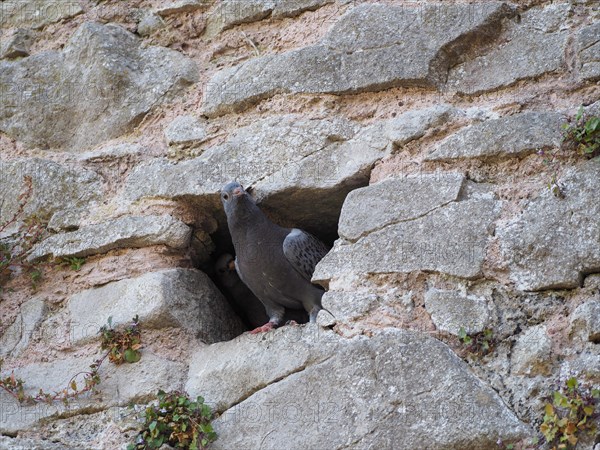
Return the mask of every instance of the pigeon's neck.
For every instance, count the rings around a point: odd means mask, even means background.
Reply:
[[[240,241],[252,238],[248,235],[249,231],[257,229],[263,224],[270,223],[270,221],[266,216],[254,202],[246,198],[240,201],[238,205],[228,214],[228,223],[231,236],[234,241]]]

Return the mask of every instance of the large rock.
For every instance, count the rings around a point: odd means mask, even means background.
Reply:
[[[4,1],[0,6],[1,10],[0,15],[0,24],[1,28],[24,26],[35,28],[41,28],[49,24],[61,21],[79,14],[84,11],[78,1],[68,0],[57,0],[50,2],[46,0],[19,0],[17,1]]]
[[[466,94],[476,94],[502,87],[510,86],[520,80],[534,78],[549,73],[562,71],[566,68],[565,57],[565,50],[567,43],[568,31],[555,31],[566,19],[569,9],[568,4],[555,4],[542,9],[534,8],[522,14],[521,22],[509,22],[503,35],[505,41],[494,47],[490,52],[455,66],[449,71],[447,89]]]
[[[600,78],[600,23],[597,22],[589,26],[582,28],[577,35],[577,50],[579,58],[578,73],[579,78],[583,80],[588,80],[592,81]]]
[[[314,326],[286,326],[264,335],[244,334],[231,341],[218,343],[199,349],[191,358],[185,390],[192,396],[202,395],[208,404],[218,411],[224,411],[243,400],[253,393],[269,385],[330,357],[335,340],[331,333],[324,333],[321,329]]]
[[[293,17],[298,15],[305,11],[314,10],[328,3],[332,3],[334,0],[246,0],[242,1],[236,0],[223,0],[217,4],[216,8],[212,11],[208,17],[206,31],[206,36],[211,37],[236,25],[261,20],[271,15],[274,17]]]
[[[140,47],[140,40],[120,26],[86,22],[79,27],[62,51],[46,51],[18,61],[0,63],[0,82],[5,97],[0,107],[0,130],[32,147],[80,149],[90,147],[131,130],[153,106],[198,79],[197,68],[193,62],[176,51],[159,47]]]
[[[97,387],[98,395],[86,396],[71,400],[67,405],[60,402],[49,404],[22,405],[3,391],[0,392],[0,400],[3,406],[0,416],[0,433],[13,433],[30,428],[41,420],[52,416],[81,414],[104,409],[117,405],[125,406],[131,402],[147,400],[155,395],[160,388],[166,391],[182,389],[185,375],[185,365],[180,362],[174,362],[148,352],[142,351],[142,359],[136,363],[116,366],[106,361],[99,370],[101,382]],[[24,379],[25,394],[36,395],[40,389],[51,394],[67,388],[73,376],[77,375],[75,380],[80,388],[85,385],[83,381],[84,374],[90,370],[90,366],[99,355],[90,355],[85,358],[78,356],[70,356],[48,363],[35,363],[14,369],[15,377]]]
[[[20,311],[16,319],[0,337],[0,357],[4,357],[10,354],[17,356],[23,352],[27,347],[32,335],[36,330],[44,318],[47,312],[47,307],[44,301],[39,298],[33,298],[21,305]]]
[[[123,248],[139,248],[156,245],[164,245],[176,249],[184,249],[189,246],[192,230],[182,222],[170,216],[127,216],[92,225],[85,226],[75,231],[51,236],[35,246],[29,256],[30,261],[52,256],[56,258],[65,257],[84,257],[107,252],[114,249]]]
[[[354,190],[347,197],[341,212],[339,227],[339,236],[347,240],[354,241],[364,235],[391,224],[413,220],[449,203],[457,200],[465,179],[462,174],[454,173],[444,174],[425,174],[400,178],[391,178],[370,186]],[[435,189],[430,188],[435,184]]]
[[[475,278],[480,276],[485,255],[487,242],[498,214],[498,202],[486,196],[466,198],[443,205],[450,197],[433,193],[439,187],[446,190],[449,178],[430,175],[429,187],[423,186],[418,196],[401,187],[395,190],[403,196],[389,196],[388,201],[378,205],[381,211],[395,211],[396,215],[386,212],[380,224],[376,221],[368,221],[363,224],[350,227],[354,236],[363,236],[354,243],[343,239],[336,241],[334,247],[317,266],[312,279],[326,284],[332,279],[338,279],[347,275],[358,276],[367,273],[377,273],[427,271],[443,273],[466,278]],[[371,195],[350,196],[343,207],[344,214],[356,215],[356,209],[363,209],[379,194],[380,188],[374,185],[369,187]],[[431,209],[421,209],[420,200],[434,206],[436,202],[441,206]],[[412,178],[396,180],[397,187],[404,183],[415,183]],[[341,217],[340,223],[349,223],[345,217]],[[409,211],[398,205],[410,205]],[[460,179],[455,179],[454,183],[461,183]]]
[[[19,196],[26,191],[25,177],[31,177],[32,183],[32,191],[30,196],[27,200],[22,214],[17,219],[24,220],[29,217],[36,216],[40,219],[45,221],[51,218],[53,214],[68,209],[80,209],[81,213],[93,203],[102,199],[103,189],[100,177],[95,173],[87,170],[73,169],[48,160],[33,158],[29,159],[5,160],[0,161],[0,190],[3,202],[0,211],[0,225],[10,219],[19,211]]]
[[[535,152],[537,150],[561,146],[562,134],[561,126],[565,119],[561,114],[545,112],[526,112],[498,119],[485,121],[462,129],[439,143],[426,158],[426,160],[450,160],[459,158],[520,156]]]
[[[136,314],[145,328],[182,327],[192,332],[203,342],[212,343],[231,339],[243,332],[244,328],[241,322],[234,313],[225,299],[205,273],[194,269],[170,269],[165,271],[147,273],[137,278],[118,281],[99,288],[90,289],[74,295],[67,302],[68,319],[71,325],[71,338],[74,343],[85,342],[97,336],[99,328],[106,324],[108,317],[112,317],[112,323],[116,325],[128,323]]]
[[[600,223],[597,219],[600,215],[600,163],[592,160],[579,167],[570,169],[558,182],[566,198],[558,198],[548,189],[544,189],[537,198],[531,201],[520,215],[499,227],[497,233],[505,259],[510,270],[510,278],[520,290],[534,290],[572,288],[579,286],[585,273],[597,270],[600,265]]]
[[[430,289],[425,295],[425,308],[431,316],[432,320],[438,329],[458,336],[461,328],[463,328],[467,334],[482,333],[490,321],[490,312],[485,298],[470,295],[466,295],[458,291]]]
[[[335,24],[324,39],[316,45],[280,54],[262,56],[218,73],[207,83],[204,100],[204,111],[209,117],[245,109],[254,103],[279,93],[331,93],[336,94],[367,91],[375,91],[398,86],[440,87],[445,81],[448,68],[460,61],[464,52],[474,46],[492,39],[501,31],[501,19],[512,14],[512,9],[502,2],[491,1],[483,5],[450,4],[436,5],[393,6],[376,4],[363,4],[352,9]]]
[[[249,448],[279,449],[406,448],[463,448],[482,449],[495,447],[498,438],[508,442],[524,437],[529,430],[512,413],[493,390],[474,377],[468,367],[444,344],[428,336],[408,331],[386,330],[369,339],[362,336],[348,341],[335,336],[321,335],[315,338],[317,347],[325,343],[327,358],[310,358],[303,352],[307,344],[301,343],[302,355],[296,356],[295,345],[282,346],[275,341],[276,349],[266,364],[277,367],[280,361],[291,361],[291,366],[276,370],[280,376],[275,378],[262,370],[264,351],[269,345],[259,342],[241,348],[242,357],[235,358],[241,370],[229,371],[227,367],[218,372],[207,370],[199,376],[212,384],[217,373],[224,373],[243,389],[242,401],[226,411],[212,423],[220,438],[212,445],[216,449]],[[205,367],[226,366],[207,360]],[[245,378],[253,381],[244,389]],[[227,352],[223,359],[231,360]],[[248,357],[248,353],[259,357]]]

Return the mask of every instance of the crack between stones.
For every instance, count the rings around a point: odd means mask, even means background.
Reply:
[[[222,411],[218,411],[220,415],[224,415],[228,411],[252,396],[270,386],[278,383],[297,373],[303,372],[305,370],[310,367],[314,367],[322,364],[326,362],[334,356],[329,356],[321,360],[310,363],[305,364],[281,376],[276,378],[268,383],[260,385],[254,389],[249,393],[230,405],[230,406]]]
[[[435,207],[419,215],[412,217],[404,219],[397,220],[383,225],[363,233],[358,237],[354,239],[350,239],[344,238],[343,239],[353,244],[357,243],[364,238],[373,233],[378,232],[387,228],[394,225],[401,223],[405,223],[417,220],[422,218],[430,214],[435,211],[455,202],[459,202],[458,195],[454,200],[450,200]]]

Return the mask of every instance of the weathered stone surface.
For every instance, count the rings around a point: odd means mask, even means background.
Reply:
[[[181,389],[184,383],[185,364],[168,360],[148,352],[142,351],[142,357],[139,362],[132,364],[124,364],[117,366],[110,364],[102,365],[99,372],[102,381],[98,386],[99,396],[72,399],[67,406],[57,402],[51,405],[43,404],[28,406],[19,405],[15,400],[3,391],[0,394],[4,412],[0,417],[0,433],[12,433],[29,428],[41,420],[54,415],[103,409],[117,405],[123,406],[133,401],[145,400],[155,395],[160,388],[166,391]],[[89,365],[94,361],[94,354],[85,359],[80,356],[70,356],[48,363],[34,363],[14,370],[15,377],[26,379],[25,389],[27,394],[36,395],[40,389],[50,393],[56,392],[68,387],[70,381],[73,376],[79,374],[75,379],[80,386],[84,385],[83,380],[84,373],[89,371]]]
[[[490,40],[501,30],[500,20],[513,12],[505,3],[493,1],[478,6],[459,4],[394,6],[375,4],[362,4],[352,9],[339,20],[319,44],[290,52],[256,58],[216,74],[207,84],[204,102],[204,112],[211,117],[248,108],[251,104],[279,93],[344,93],[381,90],[392,87],[416,85],[430,87],[440,86],[445,80],[448,68],[460,61],[460,54],[476,42]]]
[[[515,374],[532,376],[539,375],[548,375],[550,367],[551,341],[547,333],[546,324],[540,324],[532,327],[526,330],[518,339],[513,348],[511,358],[511,369]]]
[[[86,170],[75,170],[48,160],[33,158],[32,159],[0,160],[0,189],[2,205],[0,209],[0,223],[7,221],[19,210],[19,197],[26,189],[24,177],[32,177],[32,192],[19,219],[23,220],[34,215],[43,220],[47,220],[56,212],[71,208],[86,208],[101,198],[103,190],[100,178],[96,173]]]
[[[268,385],[330,357],[331,347],[336,341],[330,333],[325,333],[316,326],[285,326],[265,335],[259,336],[246,333],[231,341],[214,344],[200,349],[191,357],[187,382],[185,388],[191,396],[202,395],[217,411],[223,411],[240,402],[253,393]]]
[[[83,450],[82,447],[68,447],[62,444],[56,443],[50,441],[44,440],[43,441],[24,438],[13,438],[6,436],[0,436],[0,448],[7,450]]]
[[[75,231],[51,236],[35,246],[29,257],[30,261],[52,256],[56,258],[68,256],[84,257],[104,253],[117,248],[138,248],[156,245],[164,245],[177,249],[184,249],[189,245],[192,232],[190,228],[182,222],[170,216],[126,216],[97,224],[86,226]]]
[[[560,146],[562,138],[561,124],[565,122],[563,116],[557,113],[539,112],[526,112],[494,120],[489,120],[464,128],[440,142],[426,158],[426,160],[449,160],[461,158],[511,156],[519,156],[534,152],[538,149]]]
[[[443,174],[424,174],[402,178],[391,178],[369,186],[352,191],[347,197],[342,209],[339,224],[339,236],[347,240],[355,240],[364,235],[391,224],[413,220],[429,213],[434,210],[451,202],[456,201],[464,181],[464,175],[456,173],[447,173]]]
[[[600,23],[597,22],[580,30],[577,36],[577,49],[579,60],[578,75],[581,80],[587,80],[591,81],[600,78]]]
[[[168,145],[174,144],[179,145],[187,144],[199,143],[205,140],[207,136],[204,126],[195,117],[188,115],[180,116],[173,120],[165,129],[165,137]]]
[[[141,36],[148,36],[157,31],[165,27],[166,24],[159,14],[147,11],[142,16],[137,26],[137,33]]]
[[[600,301],[595,299],[586,302],[575,309],[570,318],[570,334],[573,335],[578,336],[586,341],[596,342],[600,342]]]
[[[328,291],[322,296],[322,304],[324,308],[331,312],[331,314],[326,311],[319,314],[317,319],[320,326],[332,326],[338,321],[351,321],[363,317],[380,302],[380,298],[376,295],[371,293],[357,292],[350,292]]]
[[[490,312],[485,298],[469,295],[469,296],[457,291],[430,289],[425,296],[425,308],[430,315],[434,323],[438,329],[458,336],[461,327],[469,334],[482,332],[486,328],[490,321]]]
[[[171,269],[145,274],[141,277],[114,282],[102,287],[84,291],[75,295],[68,300],[67,309],[70,316],[72,338],[75,343],[85,341],[97,336],[97,331],[111,315],[113,325],[129,323],[136,314],[147,328],[182,327],[192,331],[202,342],[211,343],[232,339],[243,332],[244,327],[220,292],[206,274],[196,269]]]
[[[490,90],[511,85],[522,79],[534,78],[548,73],[562,71],[565,67],[565,48],[567,44],[568,31],[554,31],[560,25],[555,22],[565,22],[570,6],[565,4],[550,5],[544,9],[534,8],[522,14],[521,22],[509,22],[504,34],[505,40],[499,45],[494,47],[490,52],[457,65],[450,70],[448,76],[447,89],[466,94],[477,94]]]
[[[62,51],[47,51],[13,62],[0,62],[0,82],[6,99],[0,104],[0,130],[32,147],[81,149],[90,147],[131,130],[151,107],[198,79],[197,68],[193,62],[176,51],[159,47],[141,48],[139,38],[117,25],[103,25],[87,22],[80,26]]]
[[[211,2],[207,0],[174,0],[176,1],[169,2],[163,5],[156,9],[156,13],[164,17],[174,14],[196,11],[205,7]]]
[[[532,200],[518,217],[498,227],[497,234],[508,266],[511,272],[510,277],[519,290],[538,290],[560,288],[573,288],[579,286],[583,274],[597,271],[600,267],[600,223],[597,219],[600,215],[600,163],[592,160],[579,167],[570,169],[559,181],[565,199],[556,198],[549,189],[544,189],[536,199]]]
[[[325,283],[332,279],[336,279],[349,274],[357,276],[367,273],[380,273],[424,271],[438,272],[466,278],[475,278],[480,276],[488,239],[495,219],[498,213],[498,204],[495,200],[484,198],[475,198],[468,200],[453,202],[415,219],[391,224],[368,234],[352,244],[342,239],[336,241],[334,247],[317,266],[312,280]],[[405,200],[397,198],[388,208],[395,208]],[[430,189],[435,190],[437,185],[432,184]]]
[[[9,58],[24,57],[29,55],[31,45],[34,38],[34,33],[28,29],[17,29],[10,37],[7,41],[4,42],[0,51],[0,56],[3,58]]]
[[[10,354],[17,356],[25,350],[28,345],[32,335],[44,318],[47,312],[47,308],[45,302],[39,298],[34,298],[21,305],[20,312],[16,319],[0,338],[0,357],[5,357]]]
[[[268,359],[268,366],[277,365],[279,360],[294,358],[296,369],[286,368],[279,378],[255,376],[249,379],[266,380],[263,385],[254,384],[244,392],[249,396],[212,422],[220,438],[212,445],[216,449],[249,448],[327,449],[358,448],[464,448],[482,449],[494,447],[498,439],[509,441],[524,437],[528,430],[507,408],[495,392],[473,376],[467,366],[442,343],[430,337],[403,330],[386,330],[369,339],[362,336],[348,341],[337,337],[327,351],[329,357],[308,362],[305,355],[295,358],[294,345],[289,345],[284,354],[278,353]],[[263,358],[248,358],[244,352],[244,358],[238,358],[241,367],[233,378],[246,378],[246,373],[262,372]],[[326,337],[319,334],[317,348]],[[206,373],[207,380],[214,380],[217,376]],[[256,342],[254,348],[266,347],[264,343]]]
[[[14,1],[4,1],[1,6],[2,10],[0,16],[0,26],[3,28],[21,26],[28,26],[34,28],[41,28],[45,26],[79,14],[84,12],[79,2],[74,0],[58,0],[50,2],[43,0],[16,0]]]
[[[334,0],[246,0],[242,1],[236,0],[222,0],[209,16],[207,21],[206,36],[210,37],[214,36],[222,31],[229,29],[237,25],[261,20],[271,15],[274,17],[293,17],[310,10],[315,10],[328,3],[332,3]]]

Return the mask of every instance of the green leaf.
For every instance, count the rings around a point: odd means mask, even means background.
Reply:
[[[112,328],[112,316],[109,316],[107,320],[107,322],[109,326],[109,328]]]
[[[154,429],[155,429],[157,425],[157,421],[154,421],[150,423],[148,427],[150,431],[154,431]]]
[[[129,349],[127,349],[124,354],[125,360],[129,363],[133,363],[138,362],[141,358],[141,353],[135,350]]]
[[[465,331],[464,327],[460,327],[459,334],[458,333],[459,338],[464,340],[467,335],[466,331]]]
[[[578,385],[577,379],[574,377],[572,377],[567,380],[566,384],[569,389],[570,390],[574,390]]]
[[[575,117],[575,120],[578,121],[582,118],[584,110],[582,104],[579,108],[577,113]]]

